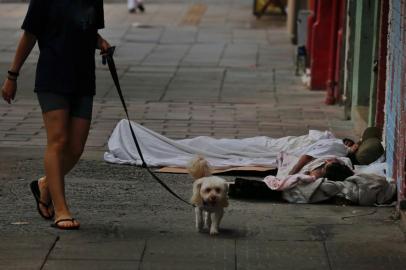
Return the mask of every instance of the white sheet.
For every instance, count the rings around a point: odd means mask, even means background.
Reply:
[[[150,166],[159,166],[186,167],[188,163],[196,154],[201,154],[206,158],[212,167],[217,168],[222,168],[238,166],[254,166],[277,167],[276,163],[277,155],[282,151],[297,155],[306,154],[315,155],[328,153],[332,155],[341,156],[346,156],[346,148],[343,143],[338,147],[340,140],[335,138],[331,132],[327,131],[322,131],[310,130],[307,135],[299,136],[290,136],[279,138],[272,138],[263,136],[241,139],[216,139],[211,137],[201,136],[189,139],[177,140],[170,139],[136,123],[132,122],[132,126],[139,142],[146,163]],[[104,159],[108,162],[122,164],[131,164],[142,165],[131,135],[127,120],[123,119],[118,123],[110,137],[108,143],[108,151],[104,155]],[[318,150],[311,146],[316,143],[319,145]],[[327,142],[336,142],[332,144]]]
[[[326,131],[309,130],[309,134],[301,136],[289,136],[276,139],[264,136],[241,139],[216,139],[211,137],[201,136],[190,139],[176,140],[170,139],[136,123],[132,122],[132,126],[139,142],[146,163],[150,166],[186,167],[189,161],[197,154],[203,155],[213,168],[224,168],[238,166],[254,166],[277,167],[276,163],[277,155],[282,151],[295,155],[299,155],[311,150],[317,158],[317,152],[328,153],[341,156],[346,154],[346,149],[343,143],[341,148],[336,147],[332,150],[328,143],[324,149],[314,151],[311,145],[325,141],[342,141],[334,138],[332,132]],[[122,164],[131,164],[141,165],[141,161],[131,135],[127,120],[123,119],[118,123],[110,137],[108,143],[108,151],[104,155],[104,159],[108,162]]]

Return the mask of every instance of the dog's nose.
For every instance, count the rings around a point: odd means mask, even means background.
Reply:
[[[211,196],[210,198],[209,196],[209,201],[212,202],[216,202],[217,198],[215,196]]]

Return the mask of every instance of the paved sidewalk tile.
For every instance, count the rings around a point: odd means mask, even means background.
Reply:
[[[400,269],[404,267],[404,259],[406,255],[406,245],[403,240],[402,243],[398,243],[384,242],[372,240],[371,242],[337,242],[331,243],[327,242],[326,246],[329,253],[331,265],[331,269],[373,269],[382,270],[390,268],[395,269]]]
[[[297,242],[287,241],[264,241],[248,242],[244,244],[244,241],[237,241],[237,250],[238,266],[236,269],[299,269],[321,269],[319,270],[329,269],[329,263],[325,255],[324,247],[322,242],[308,241]],[[251,264],[256,261],[256,264]]]
[[[20,234],[1,235],[1,240],[2,244],[0,247],[0,269],[40,269],[45,260],[50,248],[53,246],[56,241],[56,237],[49,235],[32,233],[34,234],[26,235],[22,238]]]

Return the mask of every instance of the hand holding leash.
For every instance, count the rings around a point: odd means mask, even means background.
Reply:
[[[106,49],[108,50],[105,51],[101,51],[100,53],[102,56],[102,64],[105,65],[107,64],[107,57],[111,57],[112,58],[114,54],[116,46],[112,46]]]

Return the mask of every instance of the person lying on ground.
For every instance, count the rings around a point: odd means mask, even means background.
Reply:
[[[339,160],[337,159],[328,159],[330,160],[326,160],[323,164],[309,172],[309,175],[312,176],[317,179],[320,178],[326,178],[332,181],[343,181],[354,174],[353,170],[350,168],[345,164]]]
[[[346,147],[347,151],[347,157],[351,159],[352,165],[368,165],[375,161],[384,154],[384,150],[381,141],[381,135],[379,129],[375,127],[369,127],[364,131],[362,136],[360,140],[356,143],[350,139],[346,138],[342,140],[342,146]],[[289,176],[297,173],[307,164],[317,158],[312,154],[312,149],[318,146],[317,142],[316,144],[309,147],[310,151],[307,153],[300,156],[297,162],[289,172]],[[336,145],[335,148],[340,147],[340,145]]]
[[[266,177],[264,180],[268,187],[274,190],[282,191],[291,189],[300,184],[310,183],[314,182],[318,179],[323,178],[333,181],[343,181],[349,177],[354,175],[353,171],[344,161],[337,159],[334,158],[325,160],[323,159],[318,159],[311,162],[296,174],[290,175],[273,176],[271,175]]]

